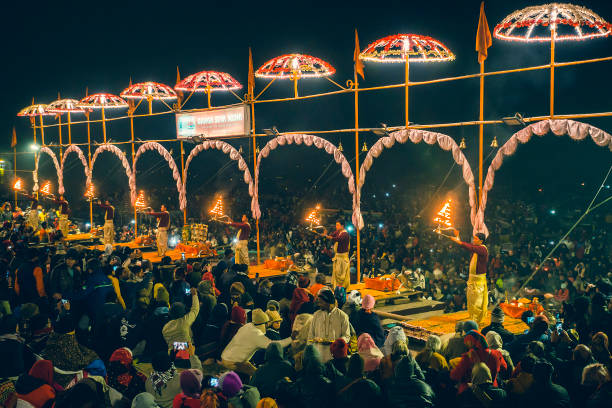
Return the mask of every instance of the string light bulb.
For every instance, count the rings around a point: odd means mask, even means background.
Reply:
[[[368,148],[366,142],[364,142],[361,150],[363,151],[361,152],[367,152],[368,150]]]
[[[496,138],[496,137],[495,135],[493,141],[492,139],[491,147],[494,148],[498,148],[498,142]]]
[[[465,139],[463,136],[460,142],[459,147],[461,149],[465,149],[466,147]]]

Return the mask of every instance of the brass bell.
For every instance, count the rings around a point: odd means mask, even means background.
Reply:
[[[490,146],[493,148],[498,148],[498,143],[495,135],[494,138],[492,141]]]
[[[460,150],[461,149],[465,149],[466,147],[465,138],[462,137],[461,141],[459,145]]]

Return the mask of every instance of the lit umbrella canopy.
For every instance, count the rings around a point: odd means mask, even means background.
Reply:
[[[227,73],[215,71],[202,71],[188,76],[175,85],[174,90],[190,92],[207,92],[224,91],[237,90],[242,88],[242,85],[229,74]]]
[[[47,111],[55,114],[60,113],[84,113],[84,109],[78,106],[80,102],[74,99],[59,99],[47,105]]]
[[[255,77],[265,78],[291,79],[292,75],[297,72],[301,78],[314,77],[321,77],[333,75],[336,69],[328,63],[318,58],[312,56],[301,54],[286,54],[272,59],[261,66],[255,73]]]
[[[494,36],[501,39],[529,42],[536,42],[551,41],[553,28],[556,28],[554,40],[580,40],[599,37],[605,37],[611,34],[612,25],[591,10],[583,7],[565,3],[553,3],[544,5],[529,7],[513,12],[494,28]]]
[[[44,104],[34,104],[24,108],[18,112],[17,116],[26,117],[33,117],[41,115],[46,116],[55,115],[48,110],[48,105]]]
[[[127,108],[128,104],[125,100],[118,96],[112,94],[104,93],[98,93],[87,96],[80,101],[78,105],[81,108],[97,109],[122,108]]]
[[[120,93],[120,97],[128,99],[142,99],[165,100],[173,100],[177,99],[177,94],[170,86],[155,82],[143,82],[141,83],[133,84]]]
[[[369,61],[389,63],[405,63],[408,56],[409,61],[434,62],[454,60],[455,56],[444,44],[432,37],[414,34],[395,34],[379,39],[368,45],[360,54],[360,59]]]

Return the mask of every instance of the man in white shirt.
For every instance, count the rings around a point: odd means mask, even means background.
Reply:
[[[252,322],[245,325],[240,328],[223,351],[221,355],[222,365],[226,368],[252,376],[256,369],[249,361],[258,349],[266,349],[272,341],[265,336],[266,328],[266,324],[269,320],[268,315],[259,308],[252,311]],[[287,347],[292,343],[291,337],[278,341],[282,347]]]
[[[334,294],[327,286],[318,291],[317,302],[320,310],[316,311],[313,316],[308,337],[308,343],[314,344],[320,353],[323,364],[332,359],[329,345],[337,339],[342,338],[348,344],[350,340],[350,328],[348,315],[340,309],[336,307]]]

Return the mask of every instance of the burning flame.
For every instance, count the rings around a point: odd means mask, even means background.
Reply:
[[[23,182],[19,177],[15,182],[13,186],[13,189],[18,191],[23,189]]]
[[[85,197],[90,198],[88,199],[93,199],[95,195],[95,192],[93,183],[89,184],[85,193]]]
[[[319,213],[320,209],[320,205],[317,205],[310,213],[306,218],[306,222],[310,223],[312,225],[319,226],[321,221],[321,218]]]
[[[440,227],[444,226],[445,227],[452,227],[452,222],[451,218],[452,214],[451,209],[451,205],[452,199],[448,199],[445,203],[441,209],[437,214],[433,221],[439,225]]]
[[[48,181],[47,181],[40,190],[40,194],[41,193],[45,195],[51,195],[51,183]]]
[[[136,208],[145,208],[146,206],[144,194],[144,190],[140,190],[139,194],[134,204]]]
[[[218,198],[214,206],[209,212],[209,213],[214,215],[216,217],[221,217],[224,215],[223,210],[223,202],[222,197],[218,197]]]

